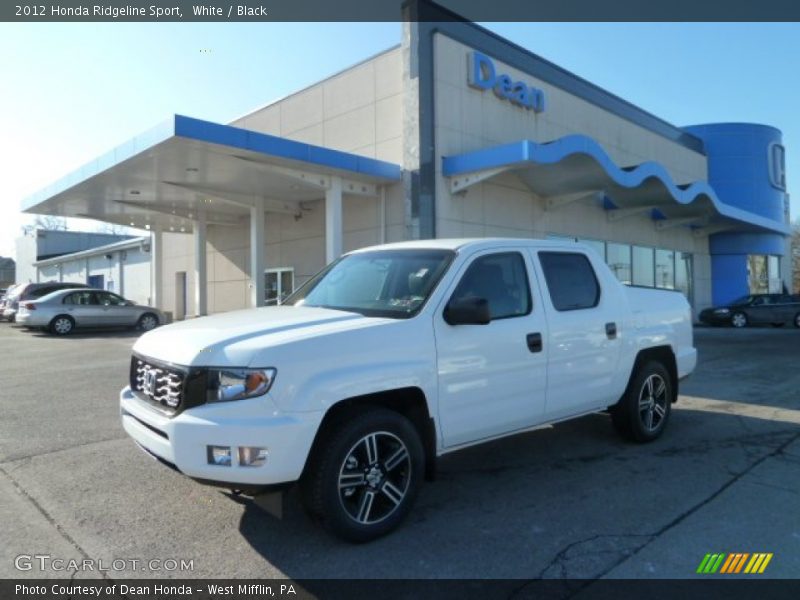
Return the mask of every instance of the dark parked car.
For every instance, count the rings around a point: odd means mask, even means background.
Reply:
[[[742,297],[724,306],[705,309],[699,314],[699,321],[711,325],[730,325],[739,328],[757,324],[770,324],[776,326],[791,323],[800,329],[800,295],[780,294],[755,294]]]
[[[34,283],[20,284],[11,291],[7,295],[2,313],[2,317],[11,322],[15,321],[20,301],[25,301],[37,299],[60,289],[77,288],[86,288],[90,286],[81,283],[61,282],[47,282],[45,283]]]

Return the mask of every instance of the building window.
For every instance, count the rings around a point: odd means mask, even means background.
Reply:
[[[656,249],[655,254],[655,284],[657,288],[671,289],[675,289],[675,252],[670,250],[660,249]]]
[[[272,305],[281,304],[284,299],[294,291],[294,270],[291,268],[279,268],[277,269],[267,269],[265,272],[265,301],[266,305]]]
[[[780,257],[772,255],[768,256],[767,271],[768,269],[769,293],[782,293],[783,289],[783,282],[781,278],[780,265]]]
[[[692,272],[693,268],[692,255],[689,253],[677,252],[675,259],[675,288],[683,293],[691,304],[693,291],[692,285],[693,277]]]
[[[769,280],[767,256],[763,255],[748,255],[748,271],[749,289],[751,294],[762,294],[769,293]]]
[[[640,246],[633,246],[633,284],[636,285],[650,287],[655,287],[654,264],[654,249]]]
[[[619,281],[625,284],[631,284],[631,247],[628,245],[609,242],[606,246],[606,262]]]

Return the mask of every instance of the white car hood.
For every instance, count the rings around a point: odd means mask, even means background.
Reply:
[[[371,319],[356,313],[313,307],[276,306],[236,311],[182,321],[156,329],[141,336],[132,349],[138,354],[158,360],[186,366],[248,366],[254,354],[266,347],[332,331],[359,327],[369,322],[380,322],[384,319]]]

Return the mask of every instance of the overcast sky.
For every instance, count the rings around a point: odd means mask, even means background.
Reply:
[[[3,180],[0,201],[0,256],[14,255],[14,239],[33,217],[18,213],[21,199],[176,113],[223,123],[400,42],[401,24],[323,24],[226,23],[204,24],[0,24],[0,174]],[[790,194],[800,168],[800,122],[797,117],[798,81],[794,71],[800,55],[800,24],[569,24],[517,23],[485,25],[511,40],[676,125],[729,121],[760,122],[781,128],[787,150],[787,176]],[[70,228],[94,229],[98,224],[71,219]],[[792,203],[793,219],[800,213],[800,200]]]

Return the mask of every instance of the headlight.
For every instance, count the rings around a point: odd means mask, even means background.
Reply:
[[[266,394],[269,390],[274,380],[277,370],[273,368],[259,369],[250,369],[231,368],[227,369],[209,369],[208,376],[207,402],[220,402],[237,400],[256,397]]]
[[[715,309],[714,312],[716,314],[727,314],[731,311],[729,309],[725,308],[721,308],[719,309]]]

